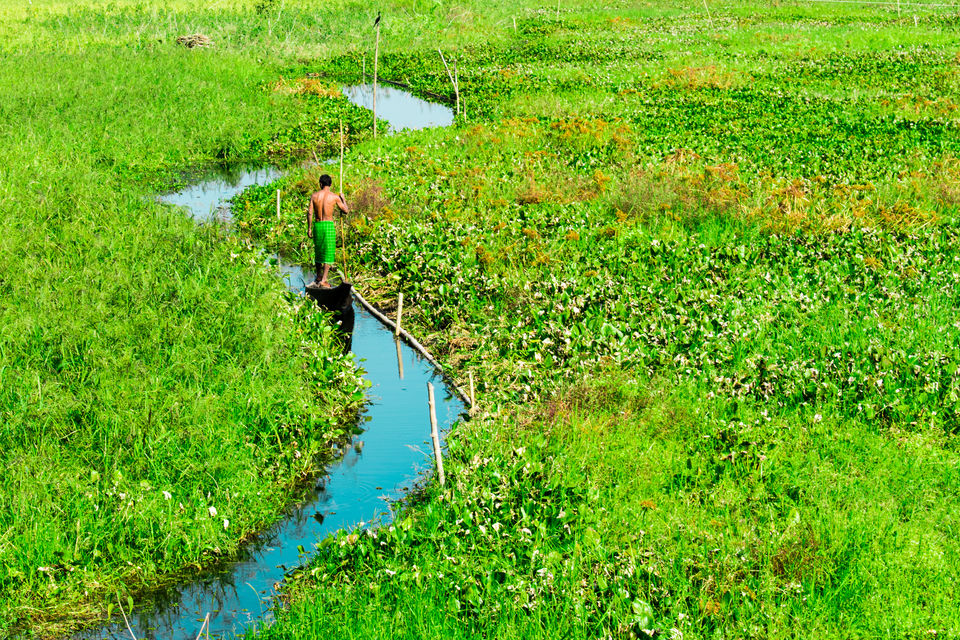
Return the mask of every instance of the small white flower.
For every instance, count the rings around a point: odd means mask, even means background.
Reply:
[[[210,517],[216,517],[217,515],[217,511],[215,507],[211,506],[208,509],[208,510]]]
[[[814,415],[813,419],[815,423],[818,423],[822,421],[822,415],[818,413]]]
[[[223,521],[223,526],[224,530],[227,530],[229,526],[230,523],[228,519],[224,518]]]
[[[171,500],[172,498],[172,494],[168,491],[163,490],[162,493],[164,497],[165,500]]]

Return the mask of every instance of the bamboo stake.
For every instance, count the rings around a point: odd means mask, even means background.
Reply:
[[[513,28],[515,32],[517,31],[516,18],[517,17],[513,16]]]
[[[375,139],[377,136],[377,108],[376,104],[377,100],[378,68],[379,41],[380,31],[379,21],[376,26],[376,41],[375,52],[374,71],[373,94],[373,115],[374,119],[373,128],[373,133]]]
[[[459,110],[459,101],[460,103],[458,86],[441,50],[437,49],[443,63],[449,79],[454,89],[456,97],[456,101],[458,106],[458,112]]]
[[[703,0],[703,2],[707,16],[711,26],[711,29],[714,29],[714,25],[712,19],[707,3],[707,0]]]
[[[397,317],[395,329],[395,336],[399,336],[401,329],[401,321],[403,306],[403,292],[399,293],[398,302]]]
[[[366,65],[365,52],[362,57],[362,72],[363,84],[366,84]]]
[[[456,99],[456,113],[460,114],[461,110],[459,88],[458,68],[456,59],[454,62],[454,76]]]
[[[396,337],[395,340],[397,354],[399,377],[400,381],[404,379],[404,373],[401,346],[400,342],[399,337]]]
[[[342,213],[338,216],[340,223],[341,249],[343,265],[344,279],[348,279],[347,258],[347,243],[344,228],[343,215]],[[339,122],[340,128],[340,153],[339,176],[339,192],[342,194],[344,190],[343,183],[343,168],[344,146],[344,140],[343,123],[341,118]]]
[[[469,394],[471,407],[471,411],[476,410],[476,405],[474,387],[474,378],[473,373],[471,370],[468,374],[469,380]]]
[[[557,3],[556,16],[555,16],[558,21],[559,19],[560,1],[561,0],[558,0]]]
[[[116,594],[118,604],[125,623],[127,628],[127,629],[133,638],[133,640],[137,640],[137,636],[133,631],[130,624],[119,597],[119,593]],[[431,401],[431,407],[432,405],[432,400],[433,396],[431,387],[430,393]],[[132,616],[132,610],[131,613]]]
[[[276,211],[277,219],[280,220],[281,216],[281,193],[279,189],[277,189],[276,196]]]
[[[431,434],[437,471],[439,478],[440,485],[444,487],[445,481],[445,477],[437,423],[433,385],[427,382],[431,427]]]

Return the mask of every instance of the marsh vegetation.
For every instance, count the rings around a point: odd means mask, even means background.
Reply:
[[[454,98],[436,47],[457,60],[464,111],[449,128],[369,139],[371,115],[338,95],[340,83],[361,81],[372,11],[352,3],[235,3],[204,10],[185,4],[72,4],[51,1],[1,10],[2,112],[0,186],[5,234],[0,238],[0,438],[5,476],[0,491],[0,630],[49,632],[58,619],[102,615],[108,594],[147,583],[229,547],[272,517],[361,396],[352,364],[337,357],[324,320],[296,306],[254,258],[253,244],[306,258],[300,197],[311,188],[317,170],[305,169],[234,199],[238,236],[198,227],[149,198],[188,168],[211,161],[325,155],[336,149],[339,120],[348,128],[347,192],[360,205],[346,227],[352,276],[384,309],[403,291],[405,324],[464,380],[474,373],[483,410],[449,440],[448,487],[428,486],[391,527],[324,540],[316,562],[288,588],[290,607],[263,637],[618,637],[953,636],[960,632],[957,597],[960,394],[958,52],[958,19],[938,9],[806,3],[711,3],[709,18],[700,3],[506,4],[398,2],[384,7],[381,76]],[[204,32],[214,45],[187,51],[174,39]],[[276,188],[284,195],[281,219],[275,217]]]

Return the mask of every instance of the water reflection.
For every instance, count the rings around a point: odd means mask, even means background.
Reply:
[[[421,129],[441,126],[448,126],[453,123],[454,115],[452,109],[444,105],[426,101],[398,88],[377,84],[377,117],[387,120],[395,132],[405,129]],[[344,87],[343,92],[352,103],[373,110],[373,84],[361,84]]]

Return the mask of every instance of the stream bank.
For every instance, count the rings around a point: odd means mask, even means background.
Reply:
[[[438,388],[437,417],[443,435],[467,410],[455,388],[450,388],[432,359],[400,340],[362,305],[356,305],[352,349],[371,383],[370,400],[361,419],[362,432],[340,450],[341,457],[329,466],[306,499],[291,508],[275,526],[255,536],[237,557],[204,572],[189,583],[141,596],[129,618],[129,627],[138,638],[194,638],[208,613],[207,630],[212,637],[228,637],[272,621],[271,607],[284,577],[307,562],[320,539],[339,530],[370,527],[392,519],[391,504],[404,496],[432,468],[426,382]],[[284,174],[271,166],[216,167],[203,179],[178,192],[160,197],[162,201],[185,209],[199,224],[217,221],[230,224],[229,199],[250,186],[268,184]],[[448,108],[427,103],[397,88],[377,88],[378,116],[386,118],[394,129],[419,128],[453,122]],[[291,290],[299,293],[314,276],[313,271],[272,254],[264,256]],[[128,626],[121,619],[106,627],[77,634],[75,639],[129,638]],[[345,94],[356,103],[373,102],[368,87],[346,88]]]

